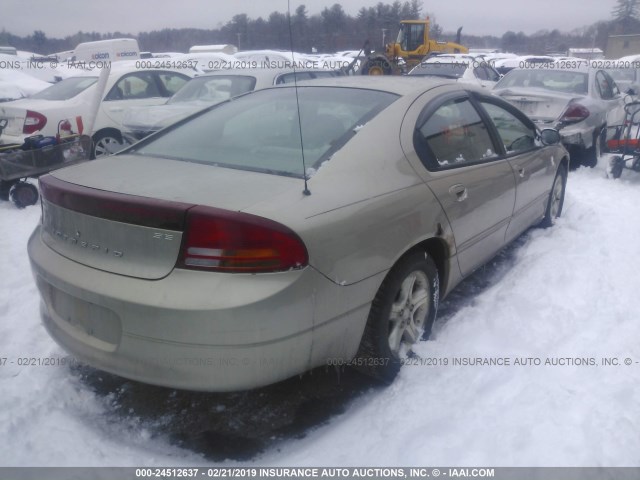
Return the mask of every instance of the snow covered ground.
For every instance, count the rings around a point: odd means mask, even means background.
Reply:
[[[431,340],[416,346],[423,365],[407,365],[389,388],[366,388],[345,401],[343,410],[305,429],[304,433],[279,440],[262,452],[240,461],[231,454],[227,464],[342,466],[442,465],[465,466],[640,466],[640,297],[638,288],[640,275],[640,175],[625,170],[620,180],[605,179],[603,169],[571,171],[563,217],[554,228],[527,232],[493,262],[464,283],[445,302]],[[19,365],[22,358],[62,357],[66,354],[50,339],[39,322],[37,293],[30,272],[24,244],[39,218],[38,206],[20,211],[7,202],[0,202],[3,235],[0,240],[2,282],[0,290],[0,358],[7,358],[0,368],[0,440],[0,466],[77,466],[201,465],[213,463],[212,457],[179,444],[163,432],[163,425],[188,418],[204,397],[185,397],[178,391],[166,396],[192,399],[179,409],[157,404],[156,389],[141,400],[151,413],[140,416],[140,409],[126,406],[124,390],[144,387],[129,386],[94,388],[103,378],[97,373],[85,375],[82,368]],[[453,365],[454,359],[479,359],[508,359],[509,365]],[[616,358],[619,365],[602,365],[602,358]],[[513,365],[517,359],[542,363],[537,365]],[[213,413],[226,409],[225,405],[209,405]],[[544,365],[547,360],[565,365]]]

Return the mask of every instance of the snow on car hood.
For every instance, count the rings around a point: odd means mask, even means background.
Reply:
[[[0,69],[0,101],[4,101],[17,99],[29,96],[51,86],[51,84],[18,71],[6,69]]]

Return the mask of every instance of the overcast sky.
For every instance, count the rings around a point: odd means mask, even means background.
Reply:
[[[41,29],[50,37],[61,38],[79,31],[120,32],[133,34],[165,28],[216,28],[228,22],[235,14],[246,13],[250,18],[267,17],[273,11],[287,12],[287,0],[104,0],[0,0],[0,28],[17,35],[25,36]],[[616,0],[445,0],[423,2],[423,13],[432,12],[445,31],[455,31],[458,26],[464,26],[463,34],[493,34],[499,36],[509,30],[530,34],[542,29],[569,31],[598,21],[610,19]],[[291,0],[292,13],[299,4],[305,4],[310,15],[334,4],[336,0]],[[348,14],[355,15],[361,7],[373,6],[380,0],[341,0],[341,4]]]

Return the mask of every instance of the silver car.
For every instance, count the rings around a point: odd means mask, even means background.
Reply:
[[[538,130],[526,116],[506,102],[476,89],[441,80],[346,77],[263,89],[202,111],[118,154],[41,177],[43,219],[29,240],[28,251],[42,301],[42,319],[52,338],[79,359],[98,368],[147,383],[194,390],[225,391],[248,389],[276,382],[321,365],[353,365],[382,380],[391,382],[413,343],[428,336],[440,301],[454,286],[533,224],[551,225],[561,213],[568,170],[568,156],[555,130]]]
[[[594,167],[603,153],[603,140],[605,136],[609,116],[616,118],[622,111],[624,100],[615,82],[605,70],[590,68],[588,62],[577,59],[548,64],[536,65],[512,70],[495,85],[493,92],[518,107],[542,128],[551,127],[560,130],[563,143],[569,151],[574,165],[582,164]]]

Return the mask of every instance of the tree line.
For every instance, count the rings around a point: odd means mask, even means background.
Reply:
[[[377,49],[395,40],[400,20],[418,19],[431,16],[431,37],[438,40],[453,40],[458,25],[448,26],[446,33],[438,23],[435,15],[424,12],[420,0],[396,1],[392,3],[378,3],[375,7],[361,8],[354,17],[346,13],[339,3],[323,9],[319,14],[309,15],[305,5],[299,5],[291,14],[274,11],[267,17],[254,19],[245,14],[238,14],[221,27],[209,29],[184,28],[155,30],[134,35],[124,32],[101,33],[80,31],[64,38],[49,38],[41,29],[22,38],[4,30],[0,33],[0,45],[11,45],[20,50],[30,51],[45,55],[74,49],[76,45],[83,42],[125,37],[137,38],[141,50],[155,52],[187,52],[192,45],[215,44],[234,44],[242,50],[265,49],[292,50],[309,53],[313,51],[321,53],[360,48],[366,39]],[[604,50],[608,36],[612,34],[640,33],[640,21],[638,17],[638,0],[618,0],[612,12],[612,20],[603,21],[569,32],[542,30],[530,35],[521,32],[507,31],[501,36],[488,35],[482,36],[467,35],[463,30],[462,43],[469,48],[490,48],[522,54],[533,53],[553,53],[564,52],[571,47],[598,47]]]

